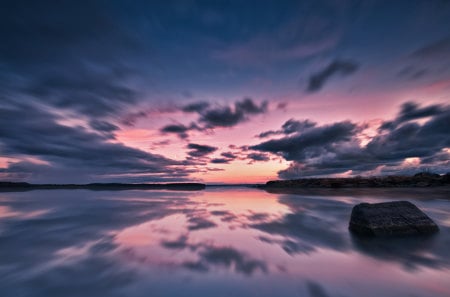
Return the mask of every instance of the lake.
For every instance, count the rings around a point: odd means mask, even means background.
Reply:
[[[204,191],[137,191],[41,190],[25,192],[0,192],[0,295],[4,297],[43,296],[198,296],[305,296],[316,297],[339,296],[450,296],[450,203],[448,190],[338,190],[305,190],[294,193],[270,193],[259,189],[240,187],[209,187]],[[381,202],[393,200],[410,200],[430,216],[440,226],[440,233],[430,237],[390,239],[361,238],[352,236],[347,229],[352,207],[359,202]]]

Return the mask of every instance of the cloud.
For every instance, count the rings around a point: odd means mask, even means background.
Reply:
[[[424,107],[420,107],[417,103],[413,102],[405,102],[401,107],[401,109],[395,120],[391,121],[387,121],[382,124],[380,128],[383,129],[393,129],[406,122],[423,118],[434,116],[440,114],[445,113],[447,108],[441,105],[431,105]]]
[[[211,163],[220,164],[227,164],[236,159],[237,157],[238,156],[231,152],[222,152],[221,155],[224,158],[215,158],[211,159]]]
[[[222,108],[211,109],[204,113],[200,119],[200,121],[204,123],[209,127],[229,127],[234,126],[243,121],[244,121],[244,114],[240,111],[234,111],[229,107],[220,107]]]
[[[161,132],[170,133],[175,133],[177,134],[184,133],[189,130],[189,127],[186,126],[182,124],[173,124],[171,125],[167,125],[162,128],[161,127]]]
[[[359,64],[353,61],[347,60],[335,60],[323,69],[315,73],[310,76],[308,81],[307,92],[316,92],[322,89],[327,82],[333,77],[338,75],[343,76],[348,76],[352,74],[358,70]]]
[[[207,128],[222,127],[231,127],[236,125],[247,120],[249,115],[253,115],[265,113],[267,110],[268,102],[262,102],[259,106],[253,102],[253,100],[249,98],[246,98],[241,101],[237,101],[235,104],[234,109],[228,106],[207,109],[200,113],[201,115],[199,121],[200,122],[204,123]]]
[[[188,165],[165,157],[129,147],[117,142],[110,142],[111,134],[93,133],[81,126],[67,126],[59,123],[63,118],[55,114],[50,110],[43,109],[33,105],[11,105],[7,107],[0,107],[0,146],[3,156],[18,158],[25,156],[34,158],[48,165],[35,165],[28,163],[11,164],[2,170],[5,173],[17,172],[20,167],[27,174],[32,181],[34,175],[41,173],[38,168],[45,169],[49,174],[53,171],[60,174],[58,178],[75,179],[83,178],[89,180],[96,178],[103,179],[115,174],[146,174],[148,179],[154,179],[177,176],[181,178],[186,177],[189,171],[183,166]],[[102,122],[94,122],[95,126],[108,130],[114,128]],[[78,174],[69,174],[74,171]]]
[[[113,70],[99,71],[88,68],[73,67],[70,72],[60,72],[46,75],[46,77],[34,79],[28,86],[24,87],[23,92],[41,100],[57,108],[71,110],[75,111],[84,116],[101,117],[109,115],[120,114],[124,107],[129,107],[138,102],[138,90],[126,85],[126,76]]]
[[[115,22],[108,15],[110,7],[99,5],[95,0],[82,7],[74,3],[51,1],[45,1],[41,3],[31,3],[24,5],[17,3],[9,3],[0,14],[0,32],[3,38],[2,43],[8,46],[0,46],[0,61],[3,73],[0,88],[1,92],[17,100],[38,102],[59,109],[77,113],[81,117],[116,117],[128,108],[136,107],[140,101],[140,93],[136,85],[135,76],[138,71],[131,61],[126,63],[123,58],[132,55],[137,57],[142,45],[138,38]],[[81,23],[78,15],[84,15]],[[31,55],[29,48],[33,49]]]
[[[301,132],[307,129],[314,127],[316,123],[309,120],[298,121],[293,119],[290,119],[284,123],[281,128],[281,130],[275,130],[277,131],[272,130],[263,132],[257,135],[258,138],[266,138],[270,136],[275,135],[283,134],[287,135],[298,132]]]
[[[112,132],[120,129],[119,128],[119,127],[113,124],[106,121],[96,120],[91,120],[89,123],[89,124],[93,129],[98,131],[101,132]]]
[[[251,153],[246,156],[247,158],[252,160],[253,161],[269,161],[270,159],[270,158],[267,154],[257,153]]]
[[[236,102],[235,107],[236,110],[239,110],[247,114],[257,114],[264,113],[267,111],[268,103],[267,101],[262,102],[260,106],[256,105],[251,98],[245,98],[241,101]]]
[[[193,143],[189,143],[187,147],[187,148],[191,150],[188,153],[189,156],[194,157],[203,157],[212,153],[216,151],[219,148],[215,147],[206,145],[202,145]]]
[[[231,152],[222,152],[221,155],[222,156],[229,159],[235,159],[237,156]]]
[[[228,164],[230,161],[230,159],[224,158],[214,158],[209,162],[216,164]]]
[[[186,105],[181,108],[182,111],[190,113],[193,112],[200,113],[209,107],[210,105],[208,102],[200,101],[198,102],[191,103]]]
[[[383,174],[404,173],[410,174],[429,168],[441,173],[448,172],[450,139],[450,134],[447,128],[450,124],[450,107],[442,105],[431,105],[422,107],[412,102],[407,102],[401,106],[400,111],[395,119],[383,123],[375,136],[363,145],[359,138],[364,129],[364,125],[360,125],[347,121],[321,126],[314,126],[303,131],[291,134],[279,139],[272,139],[250,147],[248,149],[276,154],[288,161],[293,161],[288,168],[278,172],[279,178],[290,179],[306,176],[332,175],[350,172],[354,175],[372,173]],[[406,162],[410,157],[417,161],[413,165]]]
[[[192,123],[188,126],[186,126],[182,124],[171,124],[167,125],[159,130],[163,133],[170,133],[177,134],[181,139],[185,139],[189,136],[187,132],[190,131],[194,130],[198,131],[202,131],[203,129],[194,123]]]
[[[189,131],[206,131],[218,127],[232,127],[249,120],[250,116],[266,113],[268,109],[268,102],[264,101],[259,104],[259,105],[249,98],[245,98],[242,100],[234,103],[234,107],[230,106],[223,106],[211,107],[208,102],[200,101],[188,104],[179,108],[181,111],[189,113],[197,113],[199,116],[197,122],[193,122],[188,126],[181,124],[171,124],[164,126],[159,130],[163,133],[170,133],[177,134],[180,138],[185,139],[189,137]]]
[[[229,107],[223,107],[219,108],[213,109],[207,111],[201,116],[200,121],[204,123],[209,127],[230,127],[236,125],[244,120],[244,114],[240,111],[234,111]]]
[[[302,160],[306,158],[313,157],[323,151],[332,149],[332,144],[339,142],[348,141],[354,134],[356,129],[356,125],[347,121],[324,126],[317,127],[298,134],[280,139],[270,140],[254,146],[250,146],[250,149],[278,154],[282,156],[287,160]]]

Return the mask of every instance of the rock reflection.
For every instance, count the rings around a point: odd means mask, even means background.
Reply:
[[[351,236],[352,242],[357,250],[369,256],[384,261],[400,263],[404,269],[411,271],[415,271],[422,267],[426,267],[436,269],[442,269],[450,266],[450,257],[448,253],[448,241],[445,245],[438,234],[422,236],[394,238],[366,237],[357,236],[352,234]],[[448,229],[441,232],[448,232]]]

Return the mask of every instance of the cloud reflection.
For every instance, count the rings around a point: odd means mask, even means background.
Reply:
[[[149,292],[166,296],[206,296],[213,291],[236,296],[273,296],[274,290],[282,296],[296,296],[300,283],[304,283],[305,296],[327,296],[340,286],[340,296],[358,296],[355,292],[371,291],[381,286],[388,289],[394,282],[399,296],[408,296],[403,289],[410,288],[436,296],[447,296],[429,290],[429,283],[446,293],[447,287],[437,281],[450,270],[448,247],[450,237],[449,206],[444,193],[427,195],[430,199],[413,201],[440,225],[442,231],[433,238],[386,240],[353,238],[347,230],[348,219],[353,205],[362,200],[369,202],[391,199],[400,196],[395,191],[387,193],[376,191],[362,193],[336,190],[332,195],[325,195],[323,191],[293,194],[271,194],[255,189],[208,189],[204,192],[100,191],[42,191],[1,193],[0,207],[7,215],[0,217],[0,288],[3,296],[132,296],[145,296]],[[344,284],[353,279],[358,290],[354,292]],[[366,273],[365,280],[370,278],[370,282],[361,281],[362,270]],[[385,275],[378,275],[379,266],[384,268]],[[411,287],[411,279],[417,280]]]

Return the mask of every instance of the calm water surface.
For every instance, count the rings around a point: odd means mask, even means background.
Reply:
[[[403,194],[387,191],[321,191],[292,194],[274,194],[251,188],[209,188],[198,192],[138,191],[111,191],[59,190],[0,193],[0,295],[4,297],[37,296],[228,296],[307,296],[316,297],[339,296],[450,296],[450,204],[448,191],[440,194],[420,193]],[[411,201],[422,209],[439,224],[441,232],[434,237],[391,240],[360,239],[351,236],[347,230],[348,220],[353,205],[362,202],[379,202],[398,199]]]

